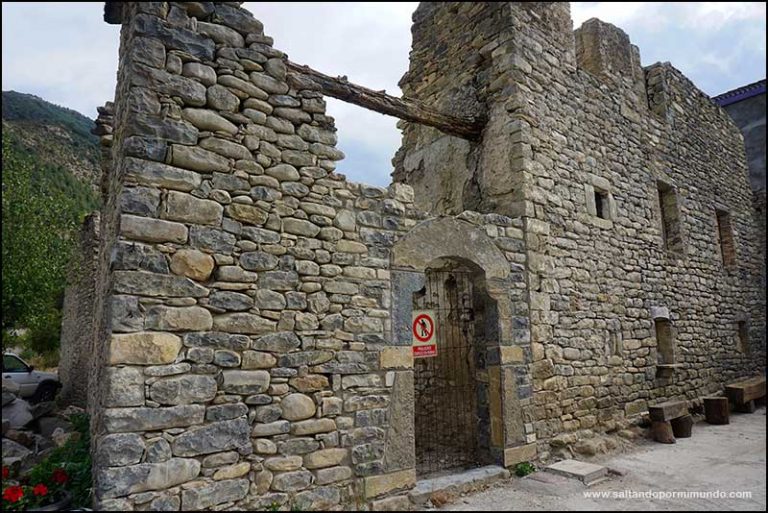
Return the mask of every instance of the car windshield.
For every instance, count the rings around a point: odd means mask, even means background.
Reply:
[[[20,359],[15,356],[11,355],[3,355],[3,372],[27,372],[27,367]]]

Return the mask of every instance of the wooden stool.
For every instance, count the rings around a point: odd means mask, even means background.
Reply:
[[[670,421],[672,430],[675,437],[680,438],[688,438],[692,436],[693,418],[690,414],[673,419]]]
[[[718,425],[729,424],[729,403],[727,397],[705,397],[703,398],[706,422],[711,424]]]
[[[653,439],[659,443],[672,444],[676,443],[676,441],[670,421],[652,421],[651,431]]]

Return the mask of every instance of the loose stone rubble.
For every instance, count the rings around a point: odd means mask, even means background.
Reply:
[[[105,153],[98,249],[90,253],[94,263],[91,318],[79,317],[93,336],[71,342],[89,348],[88,402],[94,442],[95,507],[108,510],[408,508],[404,494],[415,485],[413,379],[410,325],[413,294],[424,284],[424,271],[438,259],[457,259],[480,268],[495,311],[494,337],[487,342],[489,450],[496,462],[507,467],[606,431],[623,428],[652,401],[674,398],[696,399],[731,379],[758,370],[765,358],[764,317],[758,295],[760,266],[741,141],[733,124],[669,64],[640,69],[637,52],[620,29],[591,20],[574,37],[567,4],[422,4],[416,12],[411,69],[403,79],[404,93],[447,111],[488,115],[482,141],[470,142],[406,123],[393,185],[384,188],[352,183],[333,171],[342,154],[320,91],[303,88],[286,73],[285,56],[239,2],[108,2],[104,19],[122,26],[116,101],[100,111]],[[657,224],[656,179],[673,183],[682,197],[687,256],[664,253]],[[738,239],[739,272],[726,273],[717,259],[714,222],[715,189],[730,212]],[[680,367],[667,381],[658,380],[653,313],[675,321]],[[736,353],[732,323],[737,314],[750,314],[750,354]],[[596,191],[605,193],[608,219],[596,217]]]
[[[15,475],[24,473],[43,460],[57,447],[61,447],[70,439],[79,437],[80,433],[75,431],[69,419],[70,415],[83,412],[81,408],[72,406],[57,410],[53,402],[43,402],[31,405],[19,396],[19,385],[11,380],[2,378],[2,465]]]

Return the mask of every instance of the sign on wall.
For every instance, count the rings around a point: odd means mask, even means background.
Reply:
[[[417,358],[432,357],[437,356],[437,347],[435,313],[431,310],[413,310],[412,337],[413,357]]]

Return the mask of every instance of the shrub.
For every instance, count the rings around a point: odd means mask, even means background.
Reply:
[[[58,350],[62,302],[68,268],[78,264],[69,257],[76,255],[75,249],[79,227],[85,214],[97,204],[92,191],[63,168],[44,164],[35,153],[26,148],[16,136],[3,130],[2,151],[2,327],[6,329],[24,327],[29,328],[27,346],[40,353]]]
[[[532,473],[536,471],[535,466],[529,462],[520,462],[515,467],[515,474],[520,477],[523,477]]]

